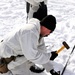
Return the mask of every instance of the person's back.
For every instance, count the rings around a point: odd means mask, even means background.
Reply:
[[[0,57],[3,58],[10,58],[11,56],[15,56],[16,57],[15,61],[11,61],[8,65],[9,72],[11,69],[11,71],[13,74],[13,75],[17,74],[26,75],[24,74],[29,75],[31,75],[29,73],[30,69],[29,71],[30,65],[29,67],[27,66],[32,64],[33,63],[27,64],[30,62],[26,59],[29,58],[32,58],[28,56],[31,54],[29,53],[28,55],[26,52],[31,49],[27,49],[29,48],[29,44],[32,43],[30,41],[31,37],[28,36],[32,33],[29,33],[30,31],[35,33],[39,36],[39,35],[38,31],[40,30],[39,27],[40,29],[39,25],[40,27],[39,20],[35,19],[31,19],[30,22],[21,28],[20,28],[17,30],[15,30],[10,33],[4,38],[3,39],[2,41],[1,39],[0,46]],[[27,58],[24,56],[24,51],[27,55]],[[27,44],[28,40],[30,42],[31,43]],[[34,37],[33,42],[35,38],[36,39],[38,39]],[[18,57],[22,55],[23,55],[22,57]],[[37,28],[38,30],[36,30]],[[3,74],[5,74],[4,72]]]

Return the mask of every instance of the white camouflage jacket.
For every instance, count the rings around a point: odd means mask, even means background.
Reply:
[[[50,59],[51,53],[47,53],[47,50],[45,46],[43,38],[42,39],[38,39],[41,37],[39,37],[40,33],[40,25],[39,20],[33,18],[31,19],[30,19],[29,23],[24,26],[21,28],[17,30],[13,30],[15,31],[9,34],[11,35],[7,35],[3,41],[3,42],[0,43],[0,57],[6,57],[4,58],[9,57],[14,55],[15,56],[20,55],[24,55],[24,57],[23,58],[15,61],[14,64],[12,64],[8,66],[11,70],[12,67],[10,66],[14,65],[13,66],[14,69],[15,65],[17,66],[29,60],[30,61],[36,64],[44,64],[50,61]]]

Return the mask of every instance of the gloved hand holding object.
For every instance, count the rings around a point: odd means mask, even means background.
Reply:
[[[53,60],[59,55],[57,54],[65,48],[68,49],[70,48],[66,42],[64,40],[63,45],[58,51],[55,51],[51,52],[52,56],[51,56],[50,60]]]
[[[65,48],[69,49],[69,47],[67,43],[65,42],[63,42],[63,46],[57,51],[55,51],[51,52],[52,56],[51,54],[50,60],[53,60],[59,55],[57,54]],[[35,73],[40,73],[44,71],[45,69],[46,68],[35,66],[37,65],[32,65],[30,68],[31,71]],[[50,69],[50,73],[53,75],[60,75],[60,73],[55,71],[53,68],[51,71]]]
[[[54,51],[50,53],[52,54],[50,60],[53,60],[59,55],[55,52],[57,51]]]
[[[40,73],[44,71],[45,69],[45,68],[38,66],[36,66],[35,64],[31,66],[30,69],[32,72],[36,73]],[[52,56],[51,56],[50,60],[53,60],[59,55],[55,52],[57,51],[55,51],[51,52]],[[53,71],[53,70],[52,69],[52,71]],[[55,74],[56,74],[56,73],[55,72]]]

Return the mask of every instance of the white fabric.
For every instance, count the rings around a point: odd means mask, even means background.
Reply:
[[[47,62],[49,63],[43,64],[43,68],[44,66],[46,70],[48,72],[50,72],[50,70],[54,69],[53,66],[52,62],[51,61]]]
[[[29,14],[28,12],[28,17],[29,19],[33,17],[33,13],[37,11],[39,7],[40,3],[40,2],[44,1],[45,4],[47,4],[47,0],[25,0],[29,3],[30,3],[31,6],[30,7]]]
[[[47,0],[26,0],[28,3],[30,3],[32,6],[31,6],[28,14],[28,18],[31,19],[33,17],[33,13],[36,12],[38,10],[40,2],[44,1],[44,3],[47,5]],[[50,71],[51,69],[53,69],[53,66],[51,62],[48,62],[47,64],[44,64],[44,66],[46,68],[47,71]],[[41,47],[41,48],[43,48]],[[41,49],[41,50],[43,50]]]
[[[38,6],[34,6],[30,7],[29,14],[28,12],[28,17],[30,20],[33,16],[33,13],[37,11],[39,7],[39,4]]]
[[[47,0],[26,0],[26,2],[27,2],[34,6],[38,6],[39,4],[39,2],[45,1],[43,2],[47,3]]]
[[[35,63],[38,64],[44,64],[48,62],[49,62],[50,57],[50,53],[46,53],[47,50],[46,49],[44,42],[44,40],[42,39],[39,40],[40,28],[39,20],[32,18],[29,23],[20,29],[17,30],[11,33],[9,33],[11,34],[6,36],[8,37],[5,37],[3,42],[0,43],[0,47],[1,53],[0,51],[0,56],[6,58],[6,57],[10,57],[12,55],[16,56],[19,55],[24,55],[24,57],[17,58],[14,63],[13,60],[8,66],[9,70],[13,71],[12,72],[13,74],[15,70],[15,73],[23,73],[21,72],[17,72],[19,71],[23,68],[21,67],[20,69],[20,65],[23,66],[24,63],[28,62],[29,59],[30,61]],[[22,67],[24,68],[25,68],[27,67]],[[25,75],[25,73],[23,74],[24,75]],[[22,75],[22,74],[18,74],[21,75]],[[31,74],[26,74],[29,75]]]
[[[29,70],[29,64],[30,63],[27,62],[23,63],[23,64],[18,66],[13,69],[10,69],[12,70],[6,73],[2,74],[0,74],[1,75],[52,75],[50,74],[45,71],[41,73],[34,73]]]

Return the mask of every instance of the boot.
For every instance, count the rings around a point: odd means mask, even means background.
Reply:
[[[60,71],[57,71],[57,72],[53,69],[49,72],[53,75],[60,75]]]
[[[44,71],[45,69],[45,68],[37,66],[38,65],[32,65],[30,68],[31,71],[35,73],[40,73]]]

